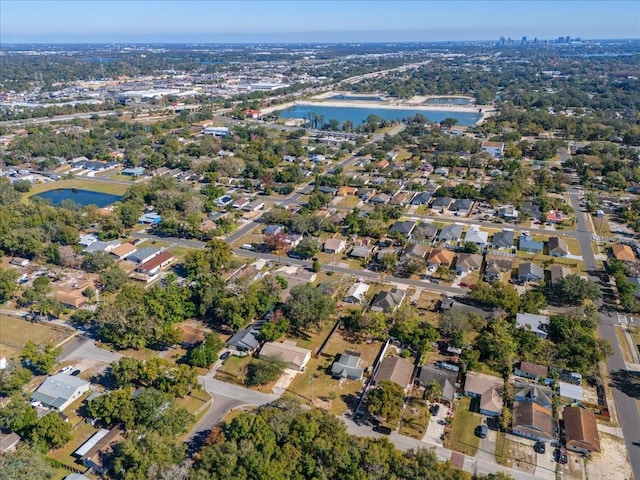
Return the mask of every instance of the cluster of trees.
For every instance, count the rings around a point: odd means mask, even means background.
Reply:
[[[637,288],[635,284],[631,283],[628,279],[628,275],[627,268],[623,262],[616,259],[611,259],[607,264],[607,271],[615,280],[621,303],[626,310],[630,312],[637,312],[640,307],[636,296]]]
[[[231,477],[294,479],[328,478],[409,479],[428,478],[441,480],[466,478],[467,474],[453,469],[448,463],[437,462],[436,455],[426,449],[402,453],[396,449],[385,439],[353,437],[347,434],[345,426],[336,418],[320,409],[305,410],[289,401],[281,400],[256,411],[239,415],[229,423],[213,430],[193,467],[190,479],[223,479]]]
[[[58,412],[51,412],[40,418],[35,410],[24,396],[15,393],[3,409],[0,409],[0,428],[18,433],[22,438],[27,440],[31,447],[41,452],[45,452],[52,448],[59,448],[71,439],[72,426],[62,418]]]
[[[191,391],[197,384],[197,373],[191,366],[184,364],[175,364],[163,358],[156,357],[143,361],[130,357],[124,357],[110,365],[110,376],[118,388],[141,387],[152,388],[175,397],[182,397]]]

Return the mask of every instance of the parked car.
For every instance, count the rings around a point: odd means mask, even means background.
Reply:
[[[546,451],[546,446],[545,442],[541,442],[539,441],[535,443],[534,447],[534,451],[539,454],[544,454]]]
[[[231,352],[229,351],[225,351],[220,355],[220,359],[224,361],[225,360],[231,355]]]
[[[386,435],[390,435],[392,432],[391,428],[384,426],[378,425],[373,428],[373,429],[375,432],[380,433]]]
[[[76,367],[70,366],[66,366],[59,371],[58,374],[67,374],[71,373],[74,369]]]
[[[478,437],[483,439],[487,437],[488,433],[488,429],[487,425],[482,425],[476,426],[475,433]]]
[[[431,415],[436,416],[438,415],[440,409],[440,405],[436,403],[436,404],[431,405],[430,410]]]
[[[557,448],[554,451],[554,460],[558,463],[562,464],[566,464],[568,460],[566,452],[563,449]]]

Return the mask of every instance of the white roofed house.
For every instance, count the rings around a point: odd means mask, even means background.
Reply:
[[[368,284],[358,282],[351,286],[346,295],[344,299],[345,302],[354,304],[358,304],[363,302],[370,287]]]
[[[344,240],[332,238],[330,238],[325,241],[323,250],[327,253],[336,254],[342,252],[346,247],[346,243]]]
[[[260,351],[259,357],[268,356],[279,356],[284,360],[288,368],[300,371],[304,371],[308,362],[311,357],[311,351],[297,346],[295,341],[288,340],[283,342],[269,342],[265,343]]]
[[[502,158],[504,151],[504,142],[483,141],[481,145],[481,150],[495,158]]]

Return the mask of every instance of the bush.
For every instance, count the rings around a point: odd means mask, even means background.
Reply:
[[[248,386],[264,385],[277,379],[283,372],[286,366],[284,360],[278,356],[262,356],[259,360],[255,361],[248,365],[247,370],[247,374],[245,382]]]

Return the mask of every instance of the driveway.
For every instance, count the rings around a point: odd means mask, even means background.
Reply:
[[[441,438],[444,432],[445,426],[445,422],[449,409],[445,404],[440,404],[438,415],[431,415],[427,427],[423,440],[426,442],[430,442],[442,445],[442,441]]]
[[[496,430],[489,429],[487,433],[487,437],[483,439],[480,439],[479,443],[478,450],[474,458],[478,460],[484,461],[489,463],[491,462],[495,462],[495,453],[497,434]],[[487,419],[485,416],[484,422],[486,425]]]
[[[547,442],[546,448],[546,452],[543,454],[536,454],[536,468],[534,472],[539,478],[552,480],[556,478],[556,463],[553,459],[553,452],[555,448],[548,443]]]
[[[94,341],[84,336],[77,336],[64,345],[63,350],[58,359],[61,362],[75,361],[77,368],[83,371],[89,371],[93,374],[98,374],[105,370],[110,364],[120,359],[122,355],[96,346]]]

